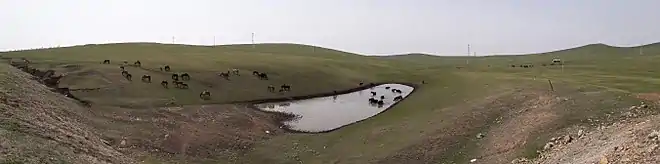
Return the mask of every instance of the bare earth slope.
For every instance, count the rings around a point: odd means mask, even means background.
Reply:
[[[81,164],[96,163],[135,163],[133,161],[103,142],[97,133],[83,123],[86,119],[81,115],[87,111],[71,100],[59,94],[49,91],[49,88],[30,79],[30,75],[4,64],[0,64],[0,121],[0,163],[9,163],[14,162],[19,163],[77,163]]]

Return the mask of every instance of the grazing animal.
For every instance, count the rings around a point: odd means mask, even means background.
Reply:
[[[132,79],[132,75],[129,73],[128,72],[125,76],[125,78],[129,81],[133,80]]]
[[[134,65],[138,67],[142,66],[141,65],[141,63],[138,59],[135,63],[134,61]]]
[[[179,80],[179,75],[175,73],[174,74],[173,73],[171,77],[173,81],[174,80],[176,80],[174,81]]]
[[[188,89],[188,84],[182,83],[180,85],[181,90],[182,89]]]
[[[181,79],[186,81],[189,80],[190,80],[190,75],[188,73],[185,73],[181,74]]]
[[[385,89],[390,89],[389,85],[388,87],[385,87]]]
[[[118,67],[123,71],[125,70],[125,67],[123,66]]]
[[[122,76],[124,76],[125,77],[128,73],[129,75],[128,71],[122,70],[122,73],[121,71]]]
[[[404,98],[400,95],[398,96],[397,96],[392,100],[396,101],[399,101],[403,99]]]
[[[123,61],[124,65],[127,65],[129,63],[127,61]]]
[[[426,84],[426,83],[423,79],[422,84]]]
[[[222,72],[224,73],[219,73],[218,75],[228,80],[229,80],[229,73],[226,73]]]
[[[239,71],[239,69],[232,69],[231,72],[235,75],[236,75],[240,76]]]
[[[562,62],[561,59],[557,58],[554,58],[552,61],[552,63],[561,63]]]
[[[258,77],[260,78],[258,79],[267,80],[268,80],[268,77],[266,73],[259,73]]]
[[[401,94],[402,92],[402,91],[398,89],[397,88],[395,92]]]
[[[105,60],[104,59],[103,64],[110,64],[110,60]]]
[[[379,107],[383,105],[384,105],[384,101],[383,100],[379,100],[377,103],[377,104]]]
[[[363,84],[364,83],[360,82],[359,85],[362,86]]]
[[[372,96],[376,96],[377,93],[373,91],[371,92]]]
[[[168,88],[168,82],[165,80],[164,79],[161,83],[161,84],[164,88]]]
[[[381,100],[386,98],[385,97],[384,95],[380,97]]]
[[[290,91],[291,86],[289,85],[284,84],[282,85],[281,86],[281,90],[288,91]]]
[[[393,89],[395,88],[391,89],[392,92],[396,93],[397,89]]]
[[[369,100],[368,100],[370,104],[374,104],[378,103],[378,100],[374,98],[369,98]]]
[[[268,86],[268,91],[271,92],[275,92],[275,87],[271,85]]]
[[[163,67],[159,67],[160,71],[163,71]]]
[[[517,66],[512,64],[511,67],[515,67]]]
[[[201,97],[199,98],[206,100],[210,99],[211,93],[209,91],[205,90],[201,92],[199,96]]]
[[[253,75],[255,76],[259,76],[261,74],[257,71],[253,71]]]
[[[165,71],[169,72],[171,69],[169,65],[166,65],[164,68]]]
[[[151,83],[151,76],[149,75],[143,75],[141,79],[141,80],[146,82]]]

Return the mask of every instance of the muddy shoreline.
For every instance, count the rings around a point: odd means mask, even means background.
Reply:
[[[283,130],[290,133],[318,134],[327,133],[335,131],[351,125],[355,124],[371,119],[376,116],[391,109],[404,100],[413,95],[414,92],[418,90],[419,86],[420,85],[412,83],[394,82],[381,82],[377,83],[373,83],[373,85],[365,85],[358,87],[350,89],[335,92],[314,94],[302,96],[294,96],[282,98],[263,99],[240,102],[234,104],[245,104],[248,108],[262,112],[272,114],[274,114],[278,116],[274,124],[279,126]],[[296,101],[316,98],[332,96],[350,93],[368,89],[373,86],[383,85],[384,84],[397,84],[406,85],[414,88],[406,97],[399,101],[394,102],[391,106],[381,111],[370,117],[329,130],[313,132],[306,131],[294,130],[284,124],[285,121],[289,121],[296,118],[297,115],[286,113],[270,111],[265,111],[258,108],[255,104]]]

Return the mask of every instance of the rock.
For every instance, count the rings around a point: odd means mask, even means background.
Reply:
[[[578,135],[577,133],[578,138],[582,137],[584,135],[584,131],[580,129],[578,132]]]
[[[566,136],[562,137],[562,141],[560,141],[564,144],[566,144],[572,142],[573,138],[569,135],[564,135]]]
[[[270,131],[266,130],[265,132],[266,134],[270,134]]]
[[[609,162],[607,158],[606,157],[602,157],[599,162],[599,164],[608,164]]]
[[[649,140],[654,141],[658,141],[658,140],[660,136],[660,132],[659,132],[655,130],[652,131],[654,132],[652,132],[647,136]]]
[[[478,160],[476,159],[472,159],[471,158],[470,163],[476,162]]]
[[[554,147],[554,143],[553,142],[549,142],[545,144],[543,148],[544,152],[545,151],[552,149]]]
[[[478,133],[480,134],[477,134],[476,138],[477,136],[477,140],[478,139],[484,138],[486,136],[482,133]]]

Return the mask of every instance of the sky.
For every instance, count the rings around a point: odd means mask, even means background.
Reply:
[[[656,0],[415,0],[113,0],[0,0],[0,50],[4,50],[124,42],[152,42],[202,45],[251,43],[252,33],[255,33],[255,43],[301,43],[368,55],[379,55],[413,53],[426,53],[440,55],[467,55],[467,44],[476,55],[517,54],[544,52],[597,43],[602,43],[615,46],[635,46],[660,42],[660,1]]]

